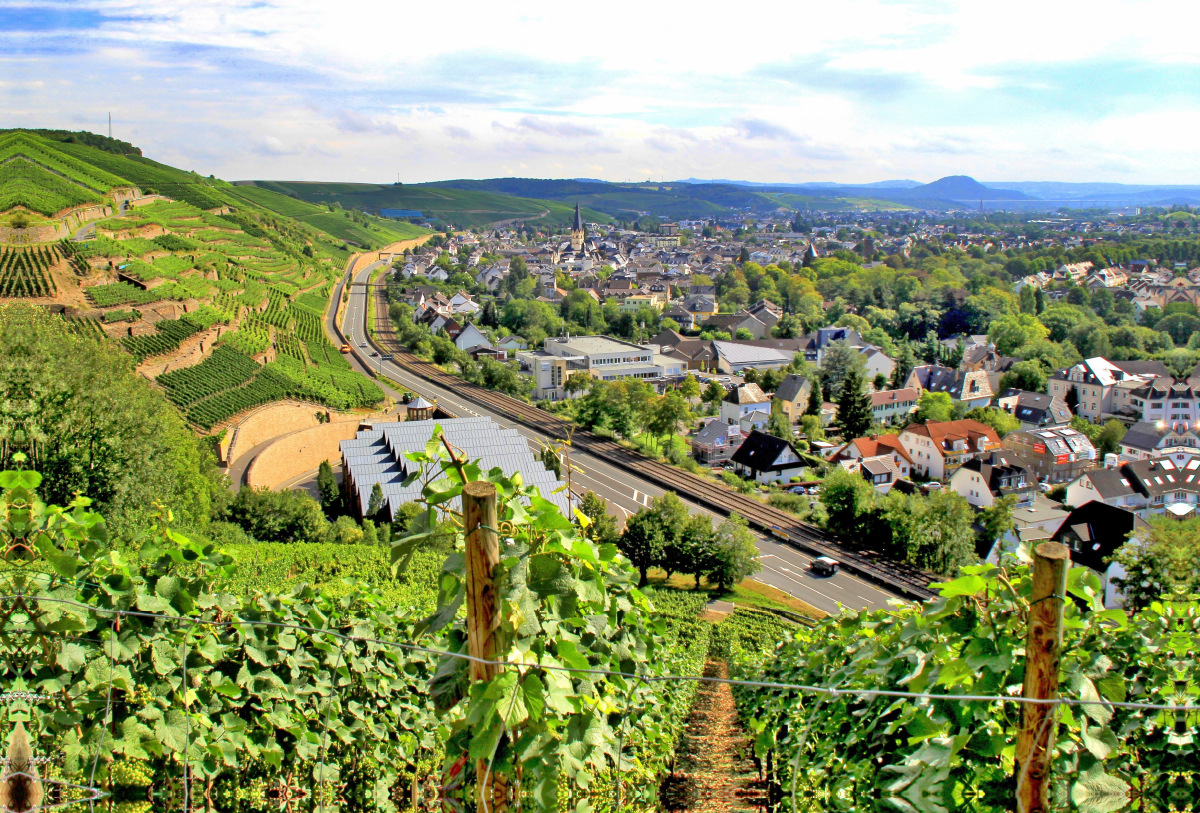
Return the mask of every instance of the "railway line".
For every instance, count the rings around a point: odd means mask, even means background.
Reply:
[[[575,427],[570,423],[520,400],[470,383],[448,373],[408,352],[395,337],[382,290],[375,289],[374,330],[368,337],[379,352],[392,355],[394,364],[412,374],[445,388],[498,414],[557,438],[570,441],[571,445],[621,468],[668,487],[721,514],[737,513],[758,529],[808,553],[836,558],[848,572],[922,601],[937,594],[930,588],[931,576],[898,563],[883,563],[842,547],[835,539],[817,527],[800,521],[795,516],[669,465],[649,459],[609,439]]]

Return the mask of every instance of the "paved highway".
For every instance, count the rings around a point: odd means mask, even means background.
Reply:
[[[851,609],[880,608],[895,596],[877,586],[843,572],[829,578],[815,576],[807,569],[812,557],[773,539],[758,537],[758,546],[763,569],[756,579],[786,592],[825,612],[837,613],[840,605]],[[504,428],[514,428],[528,439],[534,450],[553,440],[540,432],[502,417],[441,387],[409,373],[396,365],[369,355],[370,350],[360,347],[366,340],[366,319],[375,312],[368,287],[352,286],[344,322],[345,334],[354,351],[354,361],[361,370],[367,366],[430,400],[434,399],[458,416],[487,416]],[[648,505],[651,499],[662,495],[665,489],[585,453],[574,450],[571,455],[573,489],[577,494],[590,490],[608,501],[611,512],[623,519]],[[361,270],[354,278],[357,283],[367,282],[378,263]],[[707,509],[683,499],[693,513],[709,513],[716,521],[722,518]],[[338,337],[330,314],[326,323],[332,337]],[[334,303],[340,301],[344,280],[335,291]]]

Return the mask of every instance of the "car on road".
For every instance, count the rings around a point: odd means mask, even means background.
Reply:
[[[379,356],[379,353],[376,351],[371,351],[370,356],[375,357]]]
[[[348,354],[353,350],[349,344],[343,344],[341,347],[341,353]]]
[[[361,342],[360,345],[361,348],[366,348],[368,347],[368,343],[366,342]]]
[[[829,557],[823,556],[814,559],[810,564],[810,569],[820,575],[832,576],[838,572],[839,562]]]

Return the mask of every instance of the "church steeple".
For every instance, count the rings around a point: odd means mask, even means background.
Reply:
[[[570,239],[572,251],[577,253],[581,251],[586,237],[586,233],[582,219],[579,204],[577,203],[575,208],[574,219]]]

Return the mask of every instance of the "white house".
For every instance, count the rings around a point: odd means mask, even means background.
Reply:
[[[728,392],[722,401],[720,411],[720,420],[728,425],[738,425],[745,415],[755,412],[770,412],[770,399],[757,384],[750,383],[738,386]]]

